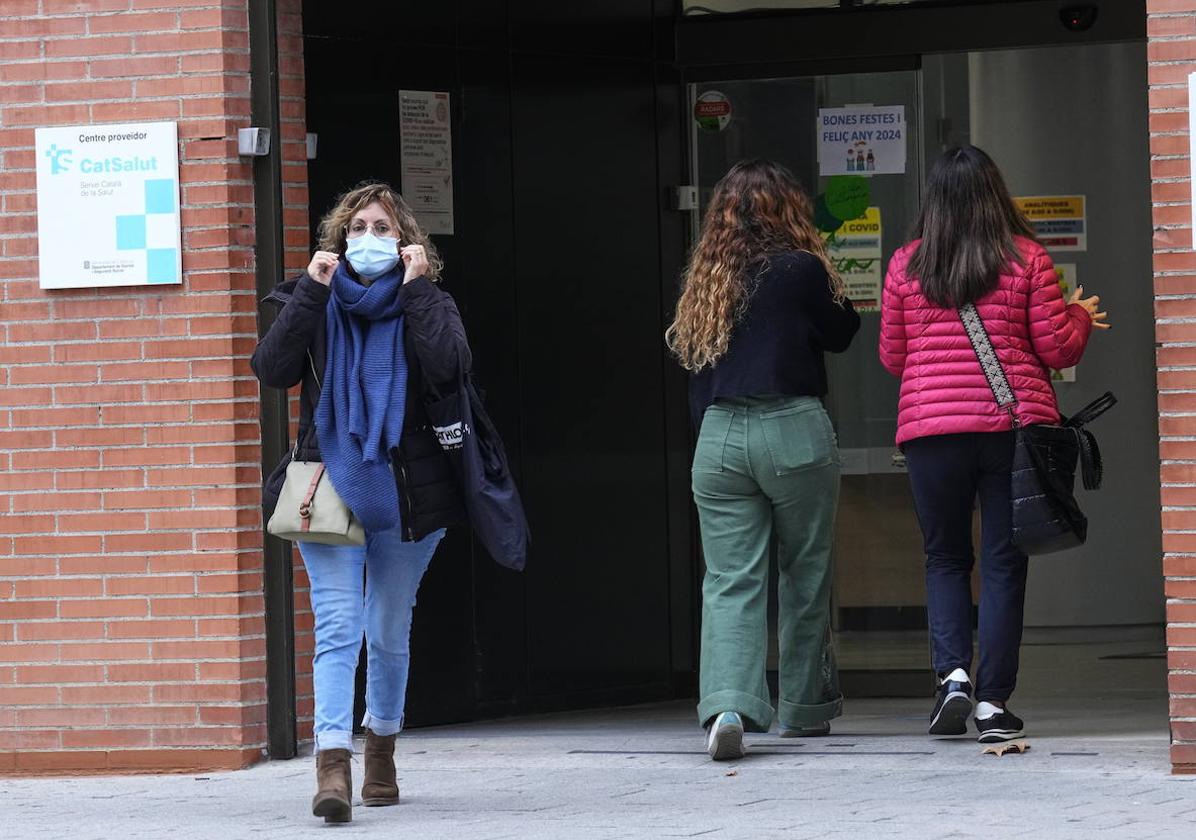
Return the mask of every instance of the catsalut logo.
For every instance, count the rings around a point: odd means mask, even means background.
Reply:
[[[72,161],[73,149],[65,148],[59,148],[56,144],[52,144],[46,151],[46,156],[50,159],[51,174],[59,174],[63,172],[69,171]]]

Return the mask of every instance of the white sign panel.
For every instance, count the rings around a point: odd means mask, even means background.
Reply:
[[[414,212],[421,227],[430,234],[454,234],[451,115],[449,92],[402,91],[400,96],[401,185],[403,196]]]
[[[906,169],[906,127],[904,106],[852,106],[843,108],[819,109],[817,125],[820,175],[825,176],[849,174],[863,175],[904,173]]]
[[[44,289],[181,284],[181,264],[177,124],[170,122],[40,128],[35,131],[40,286]]]

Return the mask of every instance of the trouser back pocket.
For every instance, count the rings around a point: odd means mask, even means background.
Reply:
[[[776,410],[764,412],[760,415],[761,426],[773,467],[777,475],[828,465],[834,459],[836,448],[833,431],[828,415],[819,403],[804,401],[797,405]]]

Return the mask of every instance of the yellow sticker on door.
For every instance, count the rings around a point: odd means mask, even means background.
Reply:
[[[858,312],[879,312],[882,281],[882,233],[881,212],[879,207],[868,207],[863,216],[845,222],[835,231],[826,236],[828,251],[831,260],[846,285],[847,297],[851,299]]]
[[[1014,198],[1015,202],[1030,223],[1042,244],[1050,251],[1087,251],[1086,212],[1086,196],[1029,196]]]

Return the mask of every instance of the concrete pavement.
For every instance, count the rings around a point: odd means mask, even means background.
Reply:
[[[1090,707],[1079,715],[1075,687],[1048,679],[1060,666],[1029,649],[1024,674],[1034,684],[1013,708],[1028,720],[1032,750],[1023,756],[985,757],[975,740],[932,740],[923,734],[930,700],[852,700],[827,739],[790,740],[771,735],[749,736],[749,755],[739,762],[710,763],[688,703],[554,715],[409,731],[400,738],[399,759],[403,804],[392,808],[355,808],[351,825],[326,826],[307,811],[315,777],[312,758],[263,763],[246,771],[214,775],[0,780],[0,838],[92,840],[131,837],[213,840],[344,836],[430,838],[709,838],[1038,838],[1182,838],[1196,836],[1196,777],[1170,776],[1161,661],[1150,659],[1101,660],[1083,646],[1071,646],[1073,677],[1088,669],[1108,676],[1102,687],[1086,686]],[[357,755],[353,774],[359,792],[361,765]]]

